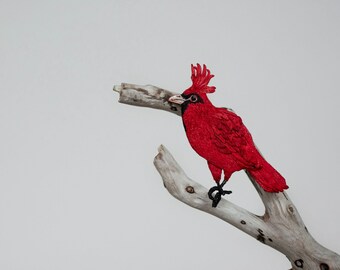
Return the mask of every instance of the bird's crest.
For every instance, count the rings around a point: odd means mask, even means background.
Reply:
[[[215,92],[216,87],[212,86],[208,86],[209,83],[212,77],[213,78],[214,77],[207,68],[205,64],[203,66],[203,70],[200,64],[197,64],[197,66],[191,65],[191,69],[192,73],[191,78],[193,83],[191,87],[195,92],[202,93],[211,93]]]

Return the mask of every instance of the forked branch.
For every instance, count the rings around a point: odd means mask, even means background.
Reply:
[[[300,216],[296,208],[288,196],[286,192],[278,193],[268,193],[262,190],[260,186],[247,174],[249,178],[254,185],[265,206],[265,212],[263,216],[258,216],[224,199],[222,199],[217,208],[211,207],[211,202],[207,195],[208,190],[198,183],[187,177],[183,170],[175,160],[171,154],[164,146],[160,146],[158,155],[154,158],[154,164],[162,177],[164,185],[170,194],[182,202],[190,206],[215,216],[229,223],[263,243],[283,253],[290,261],[294,270],[304,269],[313,270],[319,269],[323,270],[332,269],[336,269],[340,270],[340,256],[317,243],[309,233]],[[180,107],[172,105],[168,101],[169,97],[176,94],[170,91],[162,89],[158,87],[150,85],[144,86],[124,83],[114,87],[114,91],[120,93],[119,102],[132,105],[159,109],[180,115]]]

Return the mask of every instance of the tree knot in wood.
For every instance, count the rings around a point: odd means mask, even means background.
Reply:
[[[259,235],[258,233],[257,240],[258,240],[263,243],[265,244],[265,236],[262,229],[258,229]]]
[[[291,214],[294,214],[294,207],[291,205],[290,206],[289,204],[288,209]]]
[[[329,264],[321,263],[320,265],[320,269],[323,270],[329,270],[330,269],[328,265]]]
[[[195,193],[195,191],[193,187],[191,186],[187,186],[186,189],[187,192],[191,194],[194,193]]]
[[[304,261],[301,259],[299,259],[295,261],[294,264],[299,268],[303,268]]]
[[[177,108],[174,106],[170,106],[170,109],[173,111],[177,111]]]

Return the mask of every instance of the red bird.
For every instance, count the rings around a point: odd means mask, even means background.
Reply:
[[[262,156],[257,149],[254,143],[251,135],[243,123],[241,118],[233,112],[224,108],[218,108],[213,105],[208,98],[206,94],[215,92],[215,86],[208,86],[209,82],[214,75],[210,74],[210,70],[197,64],[197,66],[191,65],[192,75],[191,74],[192,86],[187,89],[180,95],[170,97],[169,102],[181,104],[182,118],[187,137],[193,149],[201,156],[207,160],[208,166],[217,185],[211,188],[208,194],[210,199],[213,201],[212,206],[216,207],[223,195],[232,193],[223,189],[223,187],[235,171],[246,170],[266,192],[281,192],[288,187],[285,180]],[[224,181],[220,184],[222,170],[224,174]]]

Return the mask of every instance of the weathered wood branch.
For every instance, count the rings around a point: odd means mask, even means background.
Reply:
[[[229,223],[263,243],[281,252],[288,258],[292,265],[292,269],[297,270],[302,269],[315,270],[319,269],[324,270],[340,270],[340,256],[336,253],[327,249],[314,240],[308,231],[302,219],[293,203],[288,196],[287,192],[277,193],[267,193],[247,174],[249,178],[254,185],[265,206],[265,212],[263,216],[258,216],[236,205],[223,198],[216,208],[211,207],[211,202],[207,195],[208,190],[198,183],[187,177],[182,169],[175,160],[171,154],[164,146],[160,146],[158,155],[154,158],[154,164],[162,177],[164,185],[170,194],[182,202],[190,206],[215,216]],[[180,108],[169,103],[168,98],[176,93],[150,85],[144,86],[124,83],[118,86],[114,86],[114,90],[120,94],[119,102],[132,105],[154,108],[163,110],[180,115]]]

